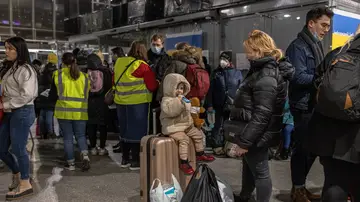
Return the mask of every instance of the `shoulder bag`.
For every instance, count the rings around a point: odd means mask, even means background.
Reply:
[[[105,95],[104,102],[108,105],[112,105],[114,103],[114,99],[115,95],[116,87],[118,84],[120,80],[129,67],[138,59],[136,59],[131,62],[131,63],[127,65],[125,69],[117,80],[114,85]]]

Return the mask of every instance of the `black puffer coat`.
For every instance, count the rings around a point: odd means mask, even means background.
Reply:
[[[44,70],[39,77],[39,86],[38,93],[39,91],[39,96],[36,98],[35,103],[37,109],[54,110],[55,107],[55,103],[49,101],[47,96],[42,96],[41,93],[48,89],[50,89],[53,81],[53,74],[57,69],[56,65],[49,63],[46,66],[45,64]]]
[[[234,101],[235,108],[230,113],[231,120],[243,122],[244,126],[242,130],[237,136],[237,143],[241,148],[248,149],[255,147],[262,147],[270,145],[272,139],[276,136],[280,136],[282,125],[283,111],[287,93],[287,83],[292,77],[294,73],[294,69],[291,64],[285,61],[277,62],[271,57],[265,57],[251,62],[251,67],[249,72],[243,81],[238,91]]]

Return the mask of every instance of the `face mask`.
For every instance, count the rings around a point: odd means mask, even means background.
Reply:
[[[316,32],[313,34],[313,35],[316,40],[321,41],[321,40],[318,36]]]
[[[228,66],[228,62],[224,60],[220,60],[220,67],[224,68]]]
[[[156,54],[160,54],[162,49],[162,48],[157,47],[155,46],[151,46],[151,48],[152,52]]]

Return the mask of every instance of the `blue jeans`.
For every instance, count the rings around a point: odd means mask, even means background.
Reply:
[[[74,155],[73,136],[75,135],[78,145],[82,154],[87,154],[88,152],[88,148],[86,136],[85,137],[86,131],[86,121],[80,120],[69,120],[59,119],[58,121],[63,135],[64,143],[64,148],[67,160],[68,161],[73,161],[75,160]]]
[[[54,111],[43,109],[40,112],[39,119],[40,129],[40,133],[44,135],[49,134],[55,133],[54,132],[53,122],[54,116]]]
[[[283,148],[285,149],[289,149],[291,141],[291,135],[294,128],[294,126],[290,124],[286,124],[283,130],[283,137],[284,139],[283,144]]]
[[[14,110],[10,113],[5,113],[2,121],[0,125],[0,157],[3,162],[10,168],[13,174],[21,172],[21,179],[25,180],[29,179],[29,157],[26,148],[27,143],[30,129],[35,120],[35,111],[33,105],[27,105],[20,108]],[[12,155],[9,151],[10,144]]]
[[[229,119],[230,113],[228,112],[223,112],[223,109],[215,109],[215,122],[214,127],[211,132],[212,134],[212,147],[215,148],[222,147],[224,146],[224,142],[223,125],[224,121]]]
[[[244,156],[243,161],[242,184],[242,189],[240,194],[241,198],[248,199],[250,198],[255,188],[256,188],[256,201],[263,202],[269,202],[271,197],[272,191],[272,182],[270,174],[269,166],[268,161],[268,148],[257,148],[248,152]]]

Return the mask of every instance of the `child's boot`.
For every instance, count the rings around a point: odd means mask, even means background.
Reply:
[[[191,165],[190,165],[188,160],[181,160],[180,169],[180,170],[186,174],[187,175],[191,175],[195,172],[194,171]]]
[[[206,154],[202,151],[203,152],[197,152],[196,155],[196,160],[200,162],[211,162],[215,160],[215,157],[212,155]]]

